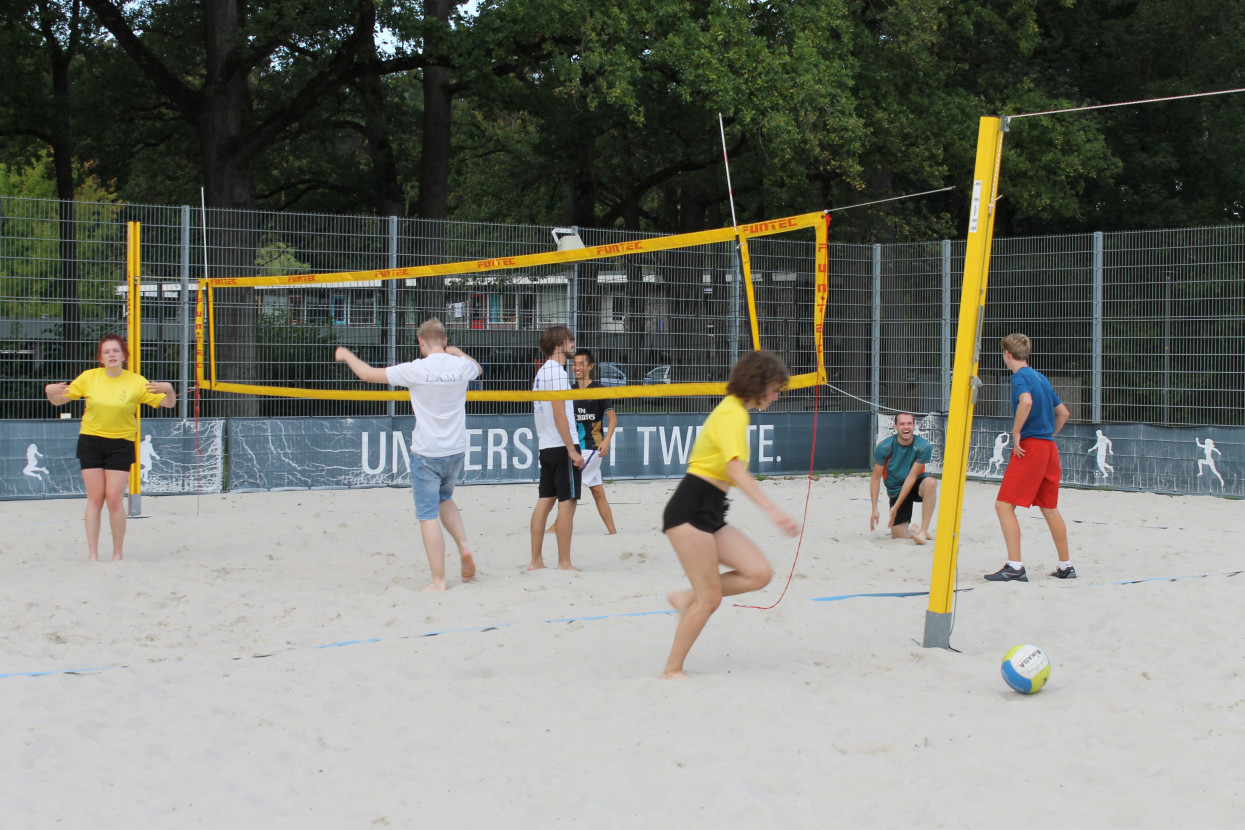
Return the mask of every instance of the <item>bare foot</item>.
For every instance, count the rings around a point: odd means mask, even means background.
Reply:
[[[470,553],[461,553],[462,564],[461,571],[461,577],[464,582],[468,581],[474,578],[476,574],[476,569],[473,557]]]
[[[445,581],[434,581],[420,590],[420,592],[431,592],[448,591],[448,586]]]
[[[99,560],[97,555],[92,555],[90,556],[89,557],[89,561],[92,562],[98,562]]]
[[[558,565],[558,570],[578,571],[582,569],[575,567],[569,563],[561,564]]]
[[[546,567],[543,561],[533,561],[529,566],[527,570],[530,571],[528,572],[543,569]]]
[[[661,679],[687,679],[687,675],[681,670],[675,671],[667,671],[661,675]]]
[[[112,561],[121,561],[123,558],[120,554],[112,556]]]
[[[667,594],[667,600],[671,606],[675,609],[679,616],[682,616],[690,605],[693,599],[693,593],[690,591],[673,591]]]
[[[607,530],[605,535],[609,536],[612,535],[617,535],[617,531],[615,530]]]
[[[924,545],[928,541],[925,533],[918,531],[910,536],[915,545]]]

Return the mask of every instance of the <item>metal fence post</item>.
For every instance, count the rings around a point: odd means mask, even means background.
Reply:
[[[952,301],[951,240],[943,240],[941,244],[941,278],[942,296],[940,354],[941,382],[940,411],[945,412],[950,410],[951,364],[952,359],[951,344],[951,305]]]
[[[873,244],[872,291],[871,359],[871,389],[870,398],[873,411],[878,413],[880,405],[881,363],[881,260],[882,245],[878,244]]]
[[[398,297],[398,280],[392,279],[388,281],[388,322],[389,334],[388,357],[390,366],[397,365],[398,313],[397,309]],[[389,235],[388,268],[394,271],[398,266],[398,216],[389,216]],[[386,411],[389,417],[396,417],[396,401],[389,400],[387,404]],[[395,388],[390,386],[390,391]]]
[[[1102,232],[1093,232],[1092,294],[1092,319],[1091,370],[1092,374],[1091,415],[1093,423],[1098,424],[1102,422],[1103,360],[1103,307],[1104,285],[1104,237]]]
[[[181,391],[179,402],[179,415],[184,421],[188,416],[188,392],[190,385],[190,374],[189,370],[190,350],[189,346],[192,309],[189,292],[190,254],[190,205],[183,205],[181,209],[180,251],[181,301],[182,332],[179,357],[180,367],[179,379]]]

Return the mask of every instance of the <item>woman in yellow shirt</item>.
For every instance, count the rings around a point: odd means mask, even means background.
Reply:
[[[785,534],[798,534],[798,525],[763,494],[748,470],[748,408],[764,411],[778,398],[789,377],[786,367],[780,357],[765,351],[754,351],[742,357],[732,369],[726,396],[705,421],[691,451],[687,472],[666,506],[662,525],[690,582],[692,589],[672,592],[666,598],[681,616],[663,677],[684,677],[684,660],[712,613],[718,608],[723,597],[761,589],[769,582],[773,571],[761,550],[738,530],[726,524],[727,493],[733,484],[757,504]],[[722,564],[731,569],[720,574]]]
[[[85,525],[90,561],[98,561],[98,545],[103,505],[107,502],[113,543],[113,560],[121,560],[126,524],[126,516],[123,497],[131,467],[135,460],[135,445],[138,429],[136,413],[139,404],[169,408],[175,406],[176,392],[168,382],[151,382],[123,367],[129,358],[128,346],[120,336],[112,333],[102,338],[97,348],[97,357],[102,367],[83,372],[71,383],[56,383],[45,386],[45,394],[52,404],[58,406],[83,397],[86,403],[77,449],[87,496]]]

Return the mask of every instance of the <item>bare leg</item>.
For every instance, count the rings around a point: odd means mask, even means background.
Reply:
[[[459,551],[461,562],[462,581],[466,582],[474,578],[476,571],[475,564],[467,542],[465,531],[460,512],[453,500],[440,501],[439,512],[441,523],[453,539]]]
[[[545,568],[542,551],[545,523],[556,501],[555,497],[539,498],[534,509],[530,523],[531,549],[532,558],[528,570],[531,571]]]
[[[589,488],[594,498],[598,512],[605,524],[609,535],[613,535],[617,533],[612,514],[612,509],[608,501],[603,485],[596,485]]]
[[[98,561],[98,544],[101,525],[101,515],[105,499],[105,477],[103,468],[81,470],[86,492],[86,505],[84,513],[84,521],[90,562]]]
[[[683,670],[686,657],[709,618],[720,605],[723,596],[716,542],[713,534],[698,530],[689,524],[682,524],[665,531],[691,584],[691,591],[670,592],[668,599],[680,616],[671,650],[662,674],[662,678],[681,678],[686,676]]]
[[[130,474],[126,471],[104,470],[106,501],[108,509],[113,546],[113,561],[121,560],[123,556],[123,549],[127,520],[126,509],[124,497]]]
[[[758,590],[768,584],[772,576],[772,569],[760,550],[742,533],[729,525],[711,535],[685,524],[666,531],[692,585],[691,591],[670,593],[667,598],[681,615],[674,642],[663,674],[664,678],[684,677],[683,665],[687,655],[709,617],[719,607],[722,597]],[[719,575],[719,565],[724,565],[732,569]]]
[[[573,498],[558,503],[558,512],[555,524],[558,554],[558,568],[564,570],[578,570],[571,565],[570,553],[573,525],[573,519],[577,504]]]
[[[445,574],[445,549],[444,538],[439,521],[435,519],[429,520],[419,520],[421,535],[431,571],[431,582],[420,591],[444,591],[448,589]]]
[[[1060,562],[1066,562],[1070,561],[1066,524],[1058,510],[1054,508],[1049,509],[1040,508],[1043,515],[1047,521]]]
[[[919,531],[912,536],[914,543],[923,546],[928,540],[929,526],[935,513],[937,501],[937,487],[934,478],[926,478],[921,482],[920,494],[922,498],[921,524]]]
[[[996,501],[996,513],[998,517],[1003,535],[1009,561],[1014,562],[1022,562],[1020,553],[1021,533],[1019,523],[1015,513],[1015,505],[1000,501]]]

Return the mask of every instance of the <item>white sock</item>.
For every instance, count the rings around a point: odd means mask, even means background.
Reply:
[[[1058,568],[1061,570],[1066,570],[1072,567],[1072,563],[1070,561],[1063,561],[1058,564]]]
[[[1018,571],[1024,568],[1022,562],[1016,561],[1009,561],[1007,566],[1012,569]]]

